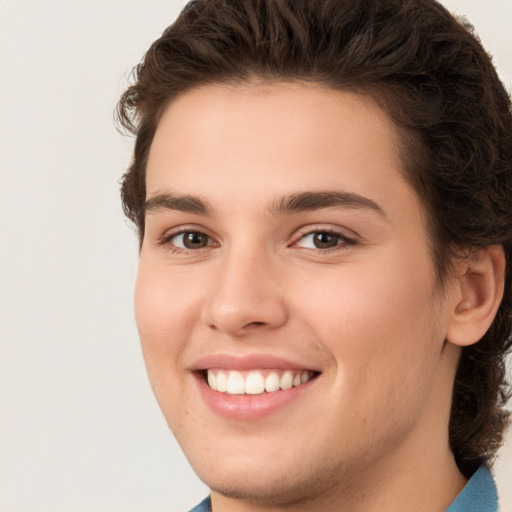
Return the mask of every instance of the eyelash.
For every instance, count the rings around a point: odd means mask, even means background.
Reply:
[[[299,236],[292,246],[297,246],[298,242],[305,240],[307,236],[322,235],[328,235],[336,238],[338,242],[334,246],[325,248],[315,247],[304,247],[305,250],[320,251],[325,253],[339,250],[343,250],[358,243],[356,239],[346,235],[339,230],[321,228],[310,229]]]
[[[214,239],[199,229],[190,228],[188,229],[182,229],[179,231],[168,234],[163,235],[159,241],[159,245],[166,246],[170,246],[170,251],[173,253],[190,253],[195,252],[201,249],[214,246],[219,244],[211,243]],[[171,241],[181,235],[186,235],[184,234],[197,235],[202,236],[207,238],[208,240],[205,246],[197,248],[178,247]]]
[[[182,230],[169,234],[163,235],[159,241],[159,245],[166,246],[170,246],[171,253],[180,253],[185,254],[197,252],[201,249],[209,248],[218,246],[218,243],[214,242],[212,237],[198,229],[180,229]],[[318,252],[326,253],[340,250],[344,250],[351,246],[357,245],[358,241],[354,238],[348,236],[337,230],[317,228],[318,229],[311,229],[300,234],[296,239],[289,247],[299,247],[298,242],[305,240],[307,236],[322,235],[328,235],[336,238],[337,242],[334,246],[325,248],[315,247],[302,247],[301,249]],[[206,245],[196,248],[177,247],[172,241],[176,238],[185,234],[196,235],[207,237]]]

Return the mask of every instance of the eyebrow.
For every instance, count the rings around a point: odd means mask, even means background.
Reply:
[[[299,212],[312,211],[325,208],[336,207],[351,209],[367,209],[375,212],[387,220],[384,210],[377,203],[370,199],[355,193],[338,191],[309,191],[287,195],[272,203],[269,209],[271,214],[275,216]],[[169,193],[160,193],[148,199],[144,204],[143,213],[155,213],[162,210],[173,210],[207,216],[213,216],[213,209],[208,202],[196,196],[188,195],[180,196]]]
[[[212,208],[203,200],[198,197],[189,195],[179,196],[169,193],[160,193],[146,200],[143,209],[144,214],[156,212],[163,210],[173,210],[201,215],[212,216]]]
[[[333,191],[320,191],[316,192],[307,192],[292,194],[281,199],[271,206],[270,210],[273,215],[285,214],[297,212],[308,211],[332,207],[338,207],[350,209],[366,209],[374,211],[386,219],[385,213],[381,206],[372,200],[361,195],[349,192]]]

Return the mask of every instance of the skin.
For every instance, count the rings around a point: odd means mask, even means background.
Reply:
[[[210,85],[193,89],[171,102],[161,119],[150,152],[147,170],[148,208],[136,290],[136,316],[149,377],[165,418],[200,478],[211,488],[214,512],[273,510],[342,511],[444,511],[465,484],[448,446],[448,425],[452,387],[460,346],[471,338],[457,331],[461,308],[469,308],[465,290],[471,290],[471,280],[450,280],[443,292],[436,282],[420,201],[404,178],[392,121],[368,98],[316,86],[285,83],[267,85]],[[288,359],[319,373],[299,398],[270,414],[249,422],[222,417],[212,411],[199,392],[194,365],[200,358],[218,354],[240,355],[261,354]],[[363,202],[280,212],[276,205],[292,195],[319,191],[356,194]],[[183,243],[182,231],[201,233],[206,246],[187,248]],[[327,249],[315,246],[312,233],[329,232],[333,246]],[[205,208],[198,208],[167,199],[193,195]]]

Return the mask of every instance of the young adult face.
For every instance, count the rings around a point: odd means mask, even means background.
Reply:
[[[221,499],[222,494],[262,503],[292,503],[341,488],[393,477],[397,468],[421,467],[421,457],[448,457],[447,435],[451,387],[458,351],[445,340],[454,305],[460,299],[454,287],[443,292],[437,287],[420,201],[404,178],[397,140],[390,120],[369,98],[309,85],[278,83],[270,85],[206,86],[193,89],[172,102],[161,119],[150,152],[147,170],[147,212],[136,293],[136,316],[147,368],[157,399],[170,426],[198,475],[213,489],[213,499]]]

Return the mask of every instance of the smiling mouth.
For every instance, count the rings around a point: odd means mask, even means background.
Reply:
[[[258,370],[242,371],[223,369],[210,369],[204,370],[203,374],[207,383],[212,390],[233,395],[257,395],[279,391],[285,391],[295,387],[299,387],[319,375],[319,373],[309,370]]]

